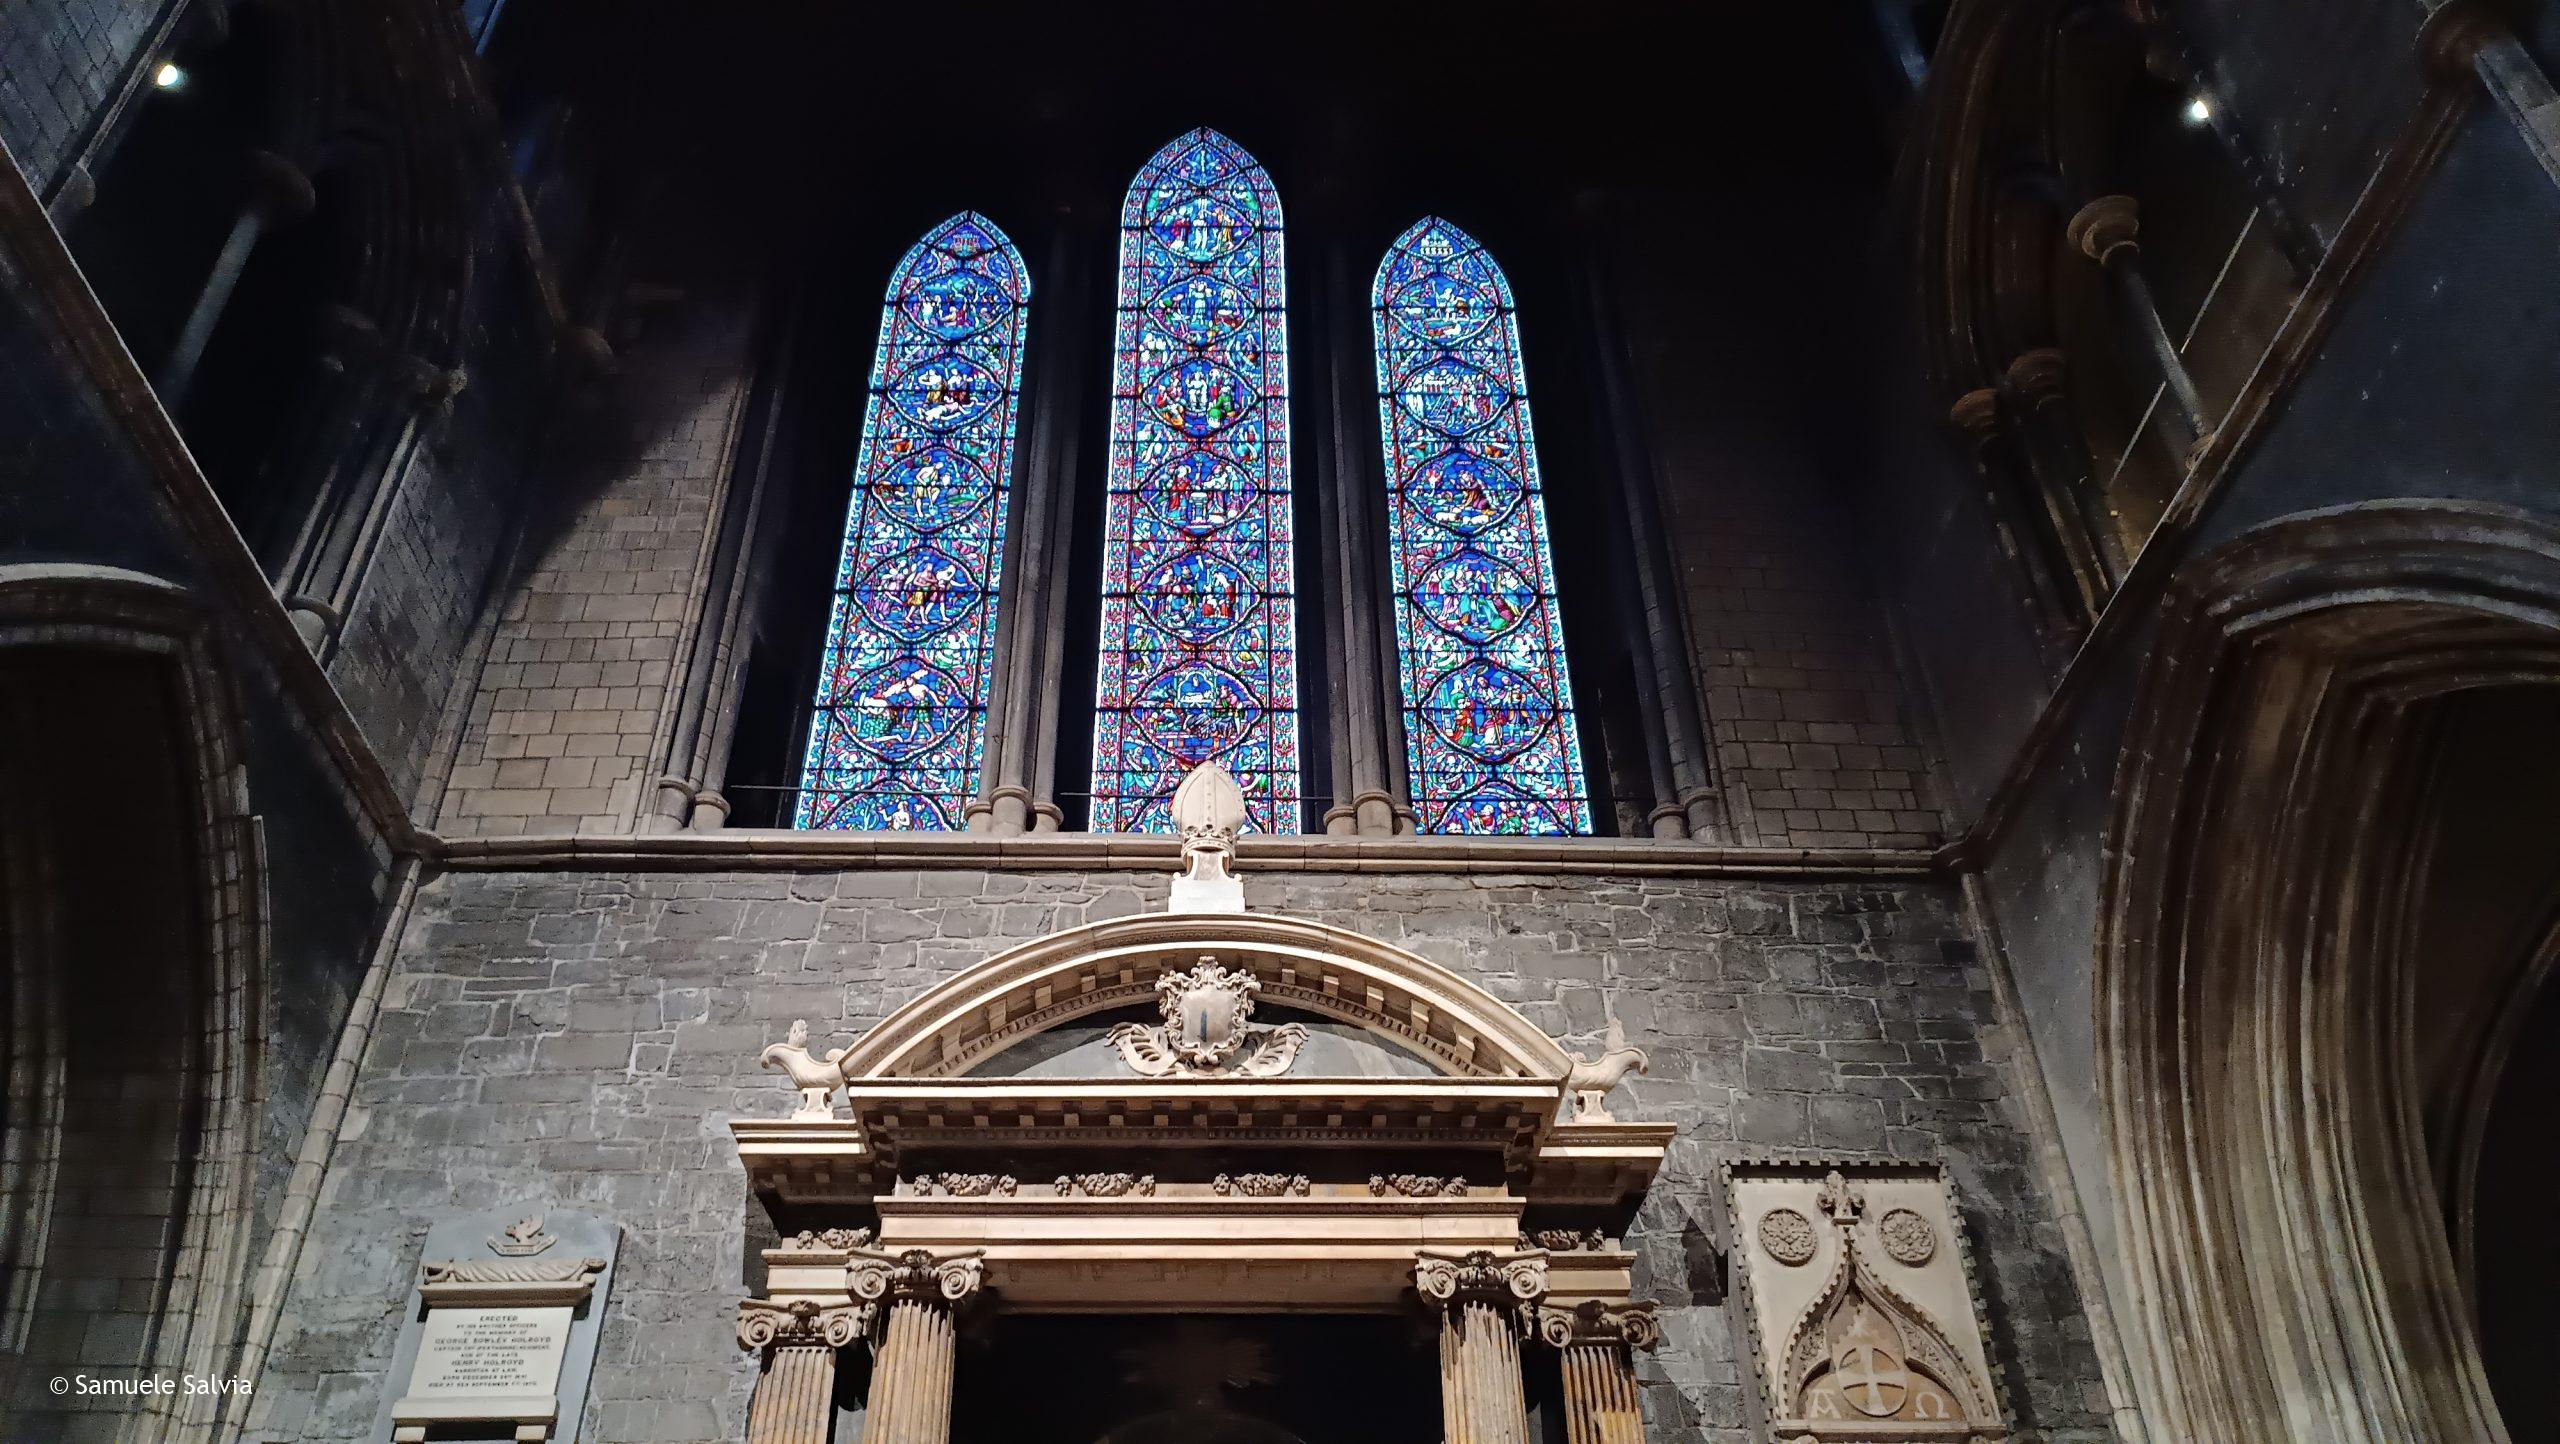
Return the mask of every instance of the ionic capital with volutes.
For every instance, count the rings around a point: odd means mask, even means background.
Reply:
[[[984,1272],[983,1250],[974,1250],[939,1256],[925,1249],[910,1249],[895,1253],[855,1248],[847,1265],[847,1288],[854,1298],[869,1303],[923,1302],[956,1305],[974,1295],[982,1287]]]
[[[1560,1350],[1574,1344],[1621,1344],[1630,1349],[1651,1350],[1660,1343],[1660,1323],[1653,1303],[1591,1299],[1571,1305],[1546,1304],[1538,1309],[1538,1332],[1547,1344]]]

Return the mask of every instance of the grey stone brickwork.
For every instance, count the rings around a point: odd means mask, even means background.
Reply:
[[[49,194],[124,81],[170,0],[11,0],[0,8],[0,137],[40,195]]]
[[[424,1230],[446,1215],[527,1197],[611,1215],[630,1231],[595,1373],[587,1437],[605,1442],[740,1438],[755,1365],[734,1348],[730,1319],[758,1209],[739,1172],[725,1119],[787,1112],[790,1090],[756,1058],[795,1016],[845,1040],[923,989],[999,949],[1063,927],[1161,907],[1163,882],[1140,875],[946,872],[776,874],[449,874],[423,888],[265,1380],[253,1438],[352,1441],[370,1424]],[[2096,1369],[2051,1210],[2038,1190],[1986,977],[1947,892],[1927,884],[1264,874],[1246,880],[1253,905],[1364,930],[1463,971],[1569,1042],[1588,1049],[1613,1014],[1652,1056],[1652,1074],[1630,1080],[1620,1115],[1677,1121],[1682,1132],[1636,1226],[1644,1291],[1667,1307],[1665,1347],[1642,1364],[1655,1440],[1735,1443],[1745,1437],[1741,1346],[1705,1258],[1718,1160],[1735,1152],[1794,1148],[1948,1158],[1974,1240],[2023,1439],[2102,1440]]]
[[[655,316],[617,382],[616,413],[632,419],[626,435],[609,418],[555,439],[550,452],[593,474],[540,476],[556,502],[525,548],[525,568],[508,595],[435,826],[451,835],[633,830],[640,802],[656,782],[650,766],[675,660],[701,602],[702,574],[747,391],[750,307],[718,296],[684,301]]]
[[[1886,641],[1882,601],[1863,580],[1844,539],[1854,534],[1847,511],[1827,506],[1819,479],[1774,477],[1766,463],[1717,469],[1665,495],[1711,737],[1740,842],[1772,846],[1933,846],[1943,830],[1905,688]]]

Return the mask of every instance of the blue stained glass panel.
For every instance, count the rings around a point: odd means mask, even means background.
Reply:
[[[1030,284],[1020,253],[996,226],[973,212],[942,223],[907,253],[890,278],[794,820],[797,827],[866,830],[955,830],[980,774]]]
[[[1200,128],[1168,144],[1140,170],[1123,203],[1090,826],[1097,831],[1167,831],[1169,798],[1185,771],[1213,757],[1241,784],[1253,829],[1295,833],[1300,827],[1282,208],[1263,168],[1225,136]]]
[[[1443,219],[1424,218],[1394,242],[1376,277],[1372,298],[1382,435],[1390,497],[1392,570],[1410,784],[1420,830],[1429,833],[1587,834],[1592,830],[1512,291],[1500,268],[1477,242]]]

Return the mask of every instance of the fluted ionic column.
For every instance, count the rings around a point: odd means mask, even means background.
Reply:
[[[1461,1254],[1420,1253],[1415,1264],[1415,1286],[1425,1302],[1440,1312],[1440,1377],[1443,1401],[1445,1444],[1530,1444],[1518,1343],[1546,1286],[1546,1255],[1543,1251],[1503,1254],[1480,1250]]]
[[[1659,1327],[1652,1305],[1636,1303],[1613,1304],[1591,1299],[1570,1308],[1551,1306],[1540,1309],[1540,1335],[1560,1353],[1568,1444],[1642,1444],[1644,1437],[1640,1401],[1631,1358],[1635,1349],[1651,1349],[1659,1342]]]
[[[741,1349],[763,1350],[764,1364],[749,1405],[746,1444],[827,1444],[833,1420],[837,1351],[859,1338],[873,1310],[867,1304],[823,1306],[806,1299],[783,1305],[764,1300],[744,1300],[739,1307],[737,1335]]]
[[[874,1366],[865,1421],[864,1444],[949,1444],[956,1341],[953,1310],[978,1291],[984,1275],[981,1251],[939,1256],[918,1248],[894,1254],[857,1251],[848,1265],[848,1287],[853,1296],[877,1309]]]

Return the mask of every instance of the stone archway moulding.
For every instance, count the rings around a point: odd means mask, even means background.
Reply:
[[[202,1016],[190,1020],[201,1111],[192,1140],[194,1174],[182,1200],[169,1287],[152,1323],[159,1342],[149,1366],[167,1375],[218,1376],[236,1372],[248,1297],[247,1276],[264,1082],[262,1057],[269,997],[264,848],[248,792],[240,718],[209,624],[197,601],[175,583],[137,571],[82,564],[30,563],[0,566],[0,649],[55,647],[154,658],[167,667],[191,794],[182,804],[196,824]],[[144,1395],[134,1438],[214,1438],[226,1409],[245,1409],[246,1395]]]
[[[2472,687],[2560,682],[2560,529],[2503,508],[2380,503],[2283,518],[2197,562],[2171,591],[2125,736],[2104,865],[2096,955],[2097,1058],[2133,1326],[2127,1336],[2152,1437],[2461,1444],[2507,1438],[2486,1385],[2429,1171],[2408,1020],[2418,986],[2397,925],[2413,869],[2394,837],[2400,770],[2419,703]]]
[[[865,1035],[840,1061],[847,1078],[959,1077],[1025,1038],[1091,1014],[1143,1002],[1154,996],[1159,976],[1209,955],[1255,973],[1262,1000],[1364,1027],[1453,1076],[1563,1080],[1575,1061],[1525,1017],[1464,978],[1409,951],[1339,928],[1274,914],[1161,914],[1117,919],[1052,934],[989,958],[911,1001]]]

